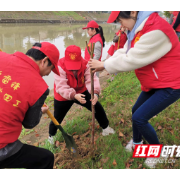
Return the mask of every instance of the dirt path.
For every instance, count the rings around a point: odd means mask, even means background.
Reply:
[[[47,139],[49,134],[48,133],[50,120],[46,114],[44,114],[41,119],[39,124],[33,129],[33,132],[29,130],[25,130],[25,135],[20,138],[21,141],[28,144],[34,145],[38,145],[38,143],[39,143],[43,144],[45,139]],[[100,73],[100,80],[101,88],[102,90],[107,86],[107,82],[106,80],[112,76],[108,74],[107,71],[104,71]],[[74,119],[73,118],[73,117],[77,112],[78,109],[81,109],[81,106],[76,104],[74,104],[71,108],[69,112],[67,113],[66,117],[68,116],[68,120]],[[61,125],[65,125],[66,123],[67,118],[66,118],[65,118]],[[53,96],[53,91],[52,89],[49,95],[49,96]],[[51,111],[52,115],[54,111],[54,109],[53,108],[49,110]],[[52,105],[53,104],[53,100],[49,105],[48,106]]]

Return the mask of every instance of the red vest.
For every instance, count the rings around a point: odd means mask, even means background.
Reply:
[[[174,15],[173,20],[172,26],[173,26],[177,18],[179,11],[174,11],[173,14]],[[180,23],[175,30],[175,31],[180,32]]]
[[[88,44],[89,49],[89,51],[91,47],[91,43],[95,43],[99,41],[100,42],[102,46],[101,47],[101,55],[99,59],[99,61],[101,61],[103,46],[103,42],[101,37],[99,33],[90,38],[90,40]],[[84,59],[88,60],[89,62],[90,56],[88,52],[87,47],[85,49],[85,55]]]
[[[108,54],[112,56],[116,50],[117,50],[124,47],[125,42],[126,44],[127,39],[127,35],[124,33],[122,33],[120,37],[120,40],[117,41],[120,41],[115,43],[115,45],[111,45],[111,46],[108,51]],[[118,35],[121,31],[120,29],[117,33],[116,31],[116,35]],[[118,49],[118,44],[119,43],[119,47]]]
[[[67,78],[68,79],[67,84],[72,88],[76,90],[76,93],[82,93],[87,90],[86,85],[85,87],[85,82],[84,75],[88,61],[84,60],[82,62],[81,68],[82,69],[78,70],[77,75],[77,80],[75,77],[72,71],[67,70],[64,64],[64,62],[65,58],[61,58],[58,62],[58,66],[59,66],[66,72]],[[60,94],[56,92],[56,86],[54,82],[54,98],[59,101],[67,101],[67,99],[63,98]]]
[[[126,44],[127,39],[127,35],[125,33],[121,33],[120,40],[119,44],[119,48],[118,47],[118,42],[115,43],[115,50],[125,47],[124,46],[125,42]],[[118,36],[119,32],[120,32],[122,31],[121,30],[116,33]]]
[[[165,88],[169,87],[170,88],[176,89],[180,89],[180,58],[180,44],[177,36],[173,29],[172,29],[170,24],[160,17],[157,13],[152,13],[149,17],[141,31],[137,33],[133,40],[130,47],[134,47],[134,44],[139,40],[142,35],[151,31],[156,30],[160,30],[166,34],[172,44],[172,47],[170,51],[162,57],[153,63],[150,64],[144,67],[135,70],[136,75],[140,82],[142,91],[143,91],[147,92],[152,89]]]
[[[29,108],[34,105],[37,100],[41,97],[48,87],[44,80],[40,75],[40,71],[38,65],[34,61],[24,54],[20,52],[17,52],[13,54],[8,54],[0,51],[0,111],[0,149],[6,146],[7,144],[12,143],[17,140],[21,132],[22,128],[22,123],[24,119],[26,113]]]

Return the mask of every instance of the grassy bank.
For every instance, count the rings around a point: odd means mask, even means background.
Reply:
[[[140,168],[147,168],[143,163],[145,159],[135,159],[137,158],[132,159],[132,153],[127,153],[124,148],[127,143],[132,137],[131,113],[131,109],[141,91],[140,89],[140,85],[133,71],[124,73],[118,74],[112,82],[108,81],[103,91],[101,96],[100,101],[105,109],[110,122],[110,126],[114,128],[116,132],[116,134],[105,137],[101,136],[101,129],[96,122],[95,139],[95,148],[96,156],[93,160],[90,155],[77,161],[73,161],[65,157],[66,156],[64,148],[65,148],[65,144],[63,144],[63,138],[60,132],[57,132],[56,139],[61,144],[57,146],[51,146],[46,139],[43,146],[39,144],[39,146],[50,150],[54,153],[60,153],[64,158],[56,163],[56,168],[82,168],[109,169]],[[179,133],[180,127],[180,112],[179,114],[180,104],[178,100],[177,102],[172,105],[162,112],[157,116],[153,117],[150,121],[156,131],[161,143],[165,145],[178,145],[180,141]],[[84,148],[88,148],[91,135],[88,132],[91,126],[91,113],[84,109],[76,109],[75,115],[70,114],[66,116],[66,124],[64,128],[69,134],[73,134],[76,142],[80,142]],[[173,157],[176,159],[176,163],[172,164],[158,164],[155,168],[180,168],[180,159]],[[53,110],[53,98],[48,97],[47,102]],[[62,166],[62,161],[64,162]]]
[[[59,20],[64,21],[73,20],[78,21],[94,19],[101,21],[106,21],[109,15],[110,14],[99,12],[100,13],[96,13],[88,11],[89,12],[85,11],[0,11],[0,19],[34,19],[53,20]]]

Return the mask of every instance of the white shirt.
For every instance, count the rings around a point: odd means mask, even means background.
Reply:
[[[162,57],[170,51],[172,47],[172,45],[169,39],[162,31],[158,30],[154,30],[144,34],[140,37],[139,41],[137,41],[133,48],[130,49],[126,55],[128,41],[125,43],[124,48],[120,49],[115,52],[113,56],[112,56],[106,60],[104,65],[106,70],[110,73],[115,73],[129,71],[137,69],[143,67],[156,61]],[[136,30],[135,33],[136,34],[143,29],[144,25],[148,18],[146,18]]]

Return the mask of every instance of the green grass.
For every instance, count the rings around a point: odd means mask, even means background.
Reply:
[[[103,137],[101,134],[102,129],[95,129],[95,135],[99,135],[99,137],[96,142],[97,147],[97,151],[99,155],[97,159],[93,160],[89,157],[83,160],[78,162],[80,167],[83,169],[89,168],[93,168],[97,169],[101,168],[106,169],[119,169],[130,168],[134,169],[139,168],[148,168],[143,164],[145,159],[141,159],[137,158],[132,159],[132,153],[127,153],[124,147],[127,143],[132,137],[131,112],[132,107],[137,99],[141,91],[140,84],[135,76],[134,72],[128,72],[124,73],[121,73],[114,77],[114,81],[110,82],[108,79],[108,85],[103,91],[101,96],[99,100],[103,106],[107,114],[110,124],[110,126],[114,128],[116,132],[114,135]],[[161,143],[165,145],[178,145],[180,141],[179,135],[180,129],[180,115],[179,111],[180,107],[179,99],[178,101],[150,120],[150,122],[156,130],[158,136]],[[65,131],[66,131],[70,134],[76,133],[76,135],[81,135],[88,131],[91,120],[91,113],[84,109],[82,110],[77,110],[76,115],[72,117],[74,120],[68,121],[70,115],[66,116],[66,124],[64,127]],[[180,160],[176,159],[176,164],[158,164],[155,168],[180,168]],[[51,150],[53,153],[60,152],[60,148],[56,148],[49,145],[48,142],[45,142],[44,148]],[[59,130],[56,136],[56,140],[63,141],[63,138]],[[124,137],[119,137],[119,132],[123,133]],[[113,165],[114,159],[117,165]],[[158,125],[162,127],[161,129],[158,129]],[[125,121],[122,124],[122,118]],[[50,97],[47,101],[51,101]],[[63,166],[58,168],[64,168]],[[97,128],[97,121],[96,126]]]
[[[29,19],[57,19],[66,20],[68,21],[70,17],[75,20],[84,20],[84,18],[76,12],[74,11],[1,11],[0,14],[0,18],[6,18]],[[101,16],[105,18],[106,18],[106,14],[105,16],[104,13]],[[88,13],[84,12],[84,14],[89,15]],[[92,14],[94,13],[89,13]]]
[[[22,130],[20,135],[19,138],[20,139],[24,136],[29,134],[35,131],[33,130],[35,129],[29,129],[31,130],[26,129],[23,127],[22,126]]]
[[[54,14],[58,16],[64,16],[71,17],[75,20],[84,20],[84,18],[80,16],[80,15],[73,11],[53,11]]]

